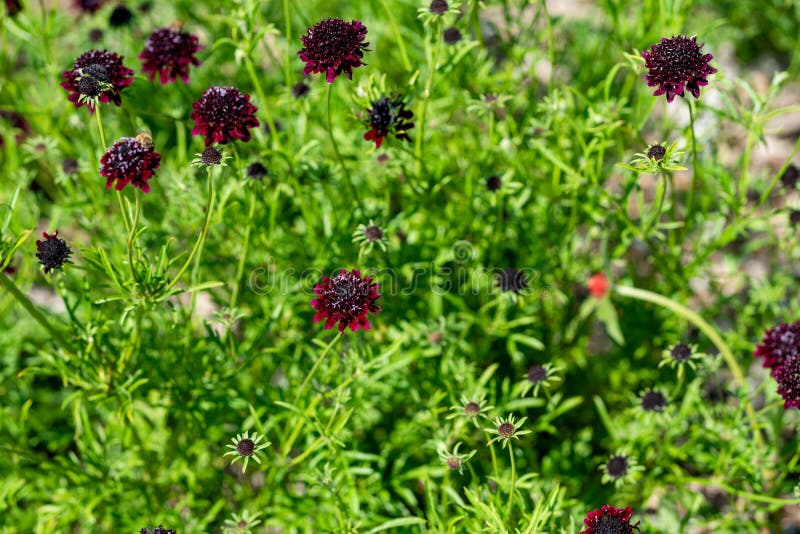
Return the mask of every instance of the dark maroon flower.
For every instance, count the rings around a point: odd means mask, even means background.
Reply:
[[[502,181],[499,175],[490,175],[486,180],[486,186],[488,190],[493,192],[499,190],[502,186]]]
[[[537,364],[529,368],[527,374],[527,380],[533,384],[538,384],[546,380],[548,376],[548,370],[542,365]]]
[[[303,81],[297,83],[292,86],[292,93],[295,98],[301,98],[307,95],[310,91],[310,86]]]
[[[177,534],[177,531],[173,529],[165,529],[161,524],[156,527],[151,529],[143,528],[140,530],[140,534]]]
[[[449,8],[448,3],[444,0],[433,0],[430,4],[429,9],[430,13],[437,15],[442,15],[447,12]]]
[[[613,455],[608,461],[605,466],[607,473],[614,478],[620,478],[625,476],[628,470],[628,457],[621,455]]]
[[[254,162],[249,165],[246,170],[246,175],[250,178],[254,180],[261,180],[268,175],[268,170],[262,163],[258,162]]]
[[[22,6],[20,0],[5,0],[5,6],[9,17],[14,17],[22,10]]]
[[[85,14],[94,14],[104,5],[106,0],[73,0],[73,7]]]
[[[219,150],[214,147],[209,147],[204,150],[201,154],[200,159],[201,163],[206,166],[217,165],[222,162],[222,154]]]
[[[587,518],[583,520],[587,528],[582,530],[580,534],[632,534],[634,530],[639,530],[638,522],[632,526],[630,522],[632,514],[630,506],[623,509],[613,507],[609,505],[603,505],[601,508],[588,513]]]
[[[343,334],[345,328],[349,326],[352,331],[356,331],[360,328],[369,330],[370,324],[367,318],[368,313],[376,313],[382,309],[375,302],[380,296],[377,291],[378,283],[372,283],[372,277],[362,278],[359,270],[355,269],[348,272],[343,268],[339,274],[331,278],[323,277],[321,283],[317,284],[314,291],[317,296],[309,303],[317,312],[314,317],[315,322],[325,320],[325,328],[330,330],[338,321],[338,330]]]
[[[114,8],[109,17],[109,25],[113,27],[121,27],[129,24],[133,18],[133,14],[125,5],[119,5]]]
[[[192,135],[205,135],[205,146],[215,143],[225,144],[238,139],[246,142],[251,139],[250,128],[258,127],[260,123],[254,114],[258,110],[250,101],[250,95],[241,93],[236,87],[214,87],[207,89],[200,99],[193,104],[193,111],[190,116],[195,122],[195,127],[191,130]]]
[[[472,417],[477,416],[480,412],[481,409],[479,403],[474,402],[470,401],[464,407],[464,411],[467,416]]]
[[[684,96],[686,88],[697,99],[700,95],[700,87],[709,84],[706,77],[718,71],[709,65],[709,61],[714,57],[710,54],[702,54],[701,49],[703,45],[698,45],[695,37],[682,36],[661,39],[660,43],[653,45],[642,53],[648,73],[645,77],[648,86],[657,88],[653,95],[658,96],[665,94],[668,102],[672,102],[675,96]]]
[[[103,29],[95,28],[90,30],[89,35],[88,37],[90,42],[95,43],[99,42],[103,37],[104,35]]]
[[[657,161],[661,161],[666,154],[666,148],[657,144],[650,147],[647,153],[647,157],[653,159]]]
[[[800,179],[800,169],[793,164],[790,164],[783,173],[780,178],[781,183],[788,189],[795,189],[797,184]]]
[[[508,439],[514,436],[515,431],[515,427],[512,423],[508,422],[502,422],[498,427],[497,432],[499,437]]]
[[[385,136],[392,134],[399,140],[412,141],[406,132],[413,127],[413,112],[405,108],[405,103],[400,95],[396,95],[392,97],[383,97],[373,102],[371,108],[367,109],[366,123],[371,129],[364,134],[364,139],[375,142],[376,148],[380,148]]]
[[[528,287],[527,280],[523,272],[515,268],[506,268],[498,272],[497,285],[502,292],[511,292],[518,293],[524,290]]]
[[[363,65],[362,59],[369,43],[363,42],[368,30],[362,22],[355,20],[348,22],[338,18],[329,18],[321,21],[308,29],[306,34],[301,37],[303,47],[298,53],[299,58],[306,63],[302,74],[325,73],[327,83],[333,83],[336,77],[343,73],[352,80],[352,70]]]
[[[383,236],[383,231],[378,225],[372,225],[365,228],[364,232],[364,236],[368,242],[374,243],[380,241]]]
[[[796,354],[785,359],[781,366],[772,371],[772,375],[778,384],[777,392],[780,394],[784,401],[784,408],[800,408],[800,355]]]
[[[4,110],[0,110],[0,120],[9,123],[11,127],[20,131],[15,136],[15,140],[17,144],[22,143],[26,137],[30,135],[32,131],[30,125],[23,115],[15,111]],[[0,135],[0,148],[4,147],[4,139],[2,135]]]
[[[646,411],[650,411],[661,412],[667,406],[668,402],[667,398],[660,392],[650,389],[643,394],[641,398],[641,406]]]
[[[51,271],[59,269],[65,264],[69,262],[69,258],[71,251],[65,240],[58,238],[59,231],[57,229],[54,234],[43,233],[44,240],[36,240],[37,249],[36,256],[40,263],[44,268],[45,275]]]
[[[70,175],[76,173],[79,169],[79,165],[78,161],[72,158],[66,158],[62,163],[62,170],[65,175]]]
[[[119,191],[130,183],[134,187],[139,187],[145,194],[151,190],[147,182],[151,179],[155,171],[160,165],[161,155],[154,151],[151,138],[146,134],[142,134],[134,138],[124,137],[113,144],[101,158],[100,174],[107,178],[106,187],[109,188],[116,181],[115,189]]]
[[[132,83],[134,72],[123,65],[122,61],[124,57],[105,50],[89,50],[77,58],[72,69],[64,72],[62,76],[66,79],[61,85],[70,93],[68,99],[78,107],[86,105],[93,114],[94,110],[94,99],[81,99],[82,91],[91,89],[88,85],[94,86],[92,82],[96,82],[102,88],[97,97],[101,103],[107,103],[113,101],[117,106],[121,105],[120,91]]]
[[[154,30],[146,40],[143,51],[138,56],[142,61],[142,71],[149,74],[151,83],[158,74],[161,85],[173,82],[179,78],[186,84],[189,80],[189,65],[199,66],[201,62],[194,56],[201,49],[197,37],[181,30],[180,25],[171,27],[166,27]]]
[[[772,374],[783,365],[784,362],[790,358],[800,355],[800,320],[790,324],[783,323],[766,331],[761,342],[756,348],[754,356],[757,358],[764,357],[763,367],[773,369]]]
[[[252,439],[246,438],[240,440],[237,445],[236,448],[237,453],[241,456],[252,456],[255,450],[256,446],[255,442]]]
[[[687,361],[691,358],[692,354],[692,349],[687,344],[683,343],[679,343],[670,349],[670,354],[673,359],[679,362],[683,362]]]
[[[462,34],[458,29],[454,27],[450,27],[444,31],[443,36],[444,42],[448,44],[454,44],[458,42],[462,39]]]

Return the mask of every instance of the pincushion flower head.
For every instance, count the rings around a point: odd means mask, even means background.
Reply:
[[[321,282],[313,289],[317,297],[311,300],[310,304],[317,312],[314,317],[314,322],[325,321],[325,328],[329,329],[338,323],[338,331],[343,334],[346,327],[356,332],[359,328],[367,330],[371,327],[367,317],[368,313],[376,313],[382,309],[375,303],[380,296],[377,290],[378,284],[373,282],[371,277],[362,277],[360,271],[355,268],[349,272],[342,268],[340,273],[333,277],[323,277]]]
[[[637,463],[635,458],[623,453],[617,453],[610,457],[598,467],[602,473],[602,483],[612,483],[617,487],[635,480],[644,468]]]
[[[411,141],[407,131],[414,127],[413,118],[413,112],[405,107],[405,103],[402,96],[396,95],[392,97],[383,97],[371,102],[371,108],[366,109],[366,124],[371,129],[364,134],[364,140],[375,142],[376,148],[380,148],[383,141],[389,134],[400,140]]]
[[[760,344],[756,347],[755,354],[755,358],[763,358],[763,366],[772,370],[773,377],[776,372],[789,358],[793,358],[800,355],[800,321],[796,321],[790,324],[782,323],[766,331]]]
[[[369,45],[364,39],[367,33],[367,29],[362,22],[355,20],[348,22],[338,18],[329,18],[321,21],[308,29],[305,35],[301,37],[303,47],[298,53],[299,58],[306,63],[302,74],[325,73],[327,83],[333,83],[337,76],[343,73],[352,80],[352,70],[364,64],[362,61],[363,55]]]
[[[150,191],[149,181],[153,176],[155,171],[160,165],[161,155],[155,152],[152,142],[152,138],[147,134],[141,134],[135,138],[124,137],[115,142],[102,157],[100,161],[100,174],[107,178],[106,187],[110,188],[116,181],[115,189],[119,191],[129,184],[140,189],[145,193]]]
[[[697,99],[700,95],[700,87],[708,84],[707,77],[718,70],[708,65],[713,56],[701,52],[702,44],[698,45],[695,37],[688,37],[680,35],[669,38],[662,38],[660,42],[653,45],[642,53],[648,73],[645,77],[648,86],[657,88],[653,94],[655,96],[666,95],[667,102],[672,102],[675,96],[684,96],[686,88]]]
[[[437,453],[440,459],[450,470],[457,471],[461,474],[463,474],[463,468],[466,462],[474,456],[476,452],[475,450],[465,453],[458,454],[460,453],[458,451],[462,443],[458,442],[454,447],[452,451],[449,451],[444,443],[440,443],[437,449]]]
[[[176,534],[177,530],[164,528],[162,525],[158,525],[158,526],[151,529],[149,528],[143,528],[140,530],[140,534]]]
[[[529,367],[526,372],[524,378],[514,390],[520,396],[524,396],[531,392],[534,397],[538,396],[539,388],[548,389],[555,384],[561,382],[562,378],[556,374],[561,368],[555,367],[549,362],[544,364],[535,364]]]
[[[236,438],[231,438],[232,443],[225,446],[231,450],[223,454],[223,456],[234,456],[232,464],[239,460],[243,461],[242,471],[245,472],[249,461],[252,458],[256,463],[261,463],[258,453],[272,443],[268,442],[259,444],[263,437],[254,432],[251,436],[247,431],[243,434],[237,434]]]
[[[778,385],[777,393],[784,399],[784,409],[793,408],[800,408],[800,355],[794,355],[785,359],[780,366],[774,369],[771,374],[775,379]]]
[[[520,430],[527,419],[527,416],[515,421],[515,416],[511,415],[507,418],[503,418],[497,417],[494,422],[493,427],[483,429],[488,433],[496,435],[490,440],[489,444],[493,443],[497,441],[502,441],[503,449],[512,438],[519,439],[519,436],[533,432],[529,430]]]
[[[69,257],[71,253],[71,248],[67,245],[66,241],[58,237],[59,230],[56,230],[53,234],[43,233],[44,240],[37,240],[36,245],[37,249],[36,256],[39,262],[44,268],[45,275],[51,271],[61,269],[65,263],[69,263]]]
[[[601,508],[588,513],[587,518],[583,520],[587,528],[582,530],[580,534],[633,534],[634,530],[639,531],[638,520],[635,524],[631,525],[632,510],[629,506],[624,509],[618,508],[608,505],[603,505]]]
[[[494,406],[487,405],[485,398],[485,394],[477,395],[469,398],[463,394],[460,398],[460,404],[454,405],[450,407],[450,413],[446,419],[465,418],[469,420],[479,429],[478,418],[488,419],[488,413],[494,409]]]
[[[120,91],[132,83],[134,72],[122,64],[124,57],[105,50],[89,50],[78,57],[75,61],[72,69],[64,72],[62,76],[66,79],[61,84],[69,93],[68,99],[78,107],[85,105],[93,112],[96,100],[102,103],[114,102],[117,106],[121,105],[121,98]]]
[[[172,26],[154,30],[146,40],[143,51],[138,56],[142,61],[142,72],[149,74],[150,82],[158,75],[161,85],[173,82],[177,79],[181,79],[184,84],[189,82],[189,65],[199,66],[201,62],[194,56],[201,49],[197,37],[182,30],[181,25],[176,23]]]
[[[194,111],[189,116],[195,121],[195,125],[190,134],[205,136],[205,145],[209,146],[213,143],[226,144],[237,139],[246,142],[252,138],[249,129],[258,127],[260,123],[255,116],[257,109],[250,101],[250,95],[241,93],[236,87],[220,87],[214,86],[205,91],[201,98],[192,105]]]

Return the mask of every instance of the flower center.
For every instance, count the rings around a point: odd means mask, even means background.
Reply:
[[[597,525],[593,527],[594,534],[628,534],[628,529],[622,520],[618,518],[606,518]]]
[[[514,425],[508,422],[506,422],[501,424],[498,428],[498,435],[503,438],[509,438],[513,436],[515,431]]]
[[[468,402],[465,406],[464,408],[465,414],[469,416],[473,416],[477,415],[480,411],[480,407],[478,403],[472,402]]]
[[[247,438],[239,441],[236,448],[238,454],[242,456],[251,456],[255,449],[255,444],[253,440]]]
[[[546,369],[541,365],[535,365],[528,370],[527,377],[531,383],[536,384],[542,382],[546,379],[548,374]]]

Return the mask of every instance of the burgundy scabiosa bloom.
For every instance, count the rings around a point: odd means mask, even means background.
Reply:
[[[757,358],[764,358],[763,367],[771,369],[773,377],[777,371],[788,359],[796,357],[800,355],[800,320],[790,324],[783,323],[766,331],[761,342],[756,348],[754,356]]]
[[[800,355],[794,355],[785,359],[780,367],[773,369],[772,374],[778,384],[777,392],[784,399],[784,409],[793,408],[800,408]]]
[[[643,393],[640,400],[642,409],[648,412],[662,412],[668,404],[668,400],[664,394],[656,390],[650,389]]]
[[[73,7],[80,11],[82,13],[91,15],[95,13],[105,4],[105,0],[73,0]]]
[[[709,61],[714,57],[710,54],[702,54],[701,49],[703,45],[698,45],[695,37],[680,36],[668,38],[662,38],[660,42],[653,45],[642,53],[648,73],[645,77],[648,86],[657,87],[653,95],[658,96],[665,94],[668,102],[672,102],[675,96],[683,97],[687,88],[696,99],[700,97],[700,87],[708,84],[707,77],[718,70],[709,65]]]
[[[142,71],[148,74],[151,83],[158,74],[161,85],[173,82],[179,78],[186,84],[189,80],[189,65],[199,66],[201,63],[195,56],[201,47],[196,36],[182,31],[180,24],[154,30],[146,40],[143,51],[138,56],[143,62]]]
[[[375,302],[380,296],[377,290],[378,284],[373,282],[371,277],[362,278],[359,270],[355,269],[348,272],[343,268],[339,274],[331,278],[323,277],[321,282],[313,289],[317,297],[311,300],[310,304],[317,312],[314,317],[315,322],[325,320],[325,328],[330,330],[338,321],[338,329],[342,334],[348,325],[352,331],[356,331],[360,328],[369,330],[370,324],[367,318],[368,313],[375,313],[382,310]]]
[[[162,526],[163,525],[159,525],[151,529],[143,528],[140,530],[140,534],[177,534],[177,531],[173,529],[167,529]]]
[[[515,268],[506,268],[499,271],[496,283],[501,292],[508,292],[519,293],[528,288],[527,278],[523,272]]]
[[[134,72],[122,64],[124,57],[105,50],[91,50],[84,53],[76,59],[72,69],[61,74],[66,79],[61,84],[69,93],[68,99],[78,107],[86,105],[93,114],[95,97],[102,103],[114,102],[117,106],[121,105],[120,91],[132,83]]]
[[[5,0],[5,6],[9,17],[13,17],[17,15],[22,9],[22,4],[21,6],[20,0]]]
[[[244,94],[234,87],[220,87],[214,86],[205,91],[201,98],[192,105],[194,111],[189,116],[195,121],[195,125],[190,134],[205,136],[205,146],[215,143],[225,144],[238,139],[246,142],[251,139],[250,129],[261,125],[255,115],[257,109],[250,101],[250,95]]]
[[[630,506],[623,509],[613,507],[609,505],[603,505],[601,508],[588,513],[587,518],[583,520],[587,528],[582,530],[580,534],[632,534],[634,530],[639,530],[638,526],[639,522],[633,525],[630,524],[632,513]]]
[[[364,139],[375,142],[376,148],[380,148],[385,137],[392,134],[399,140],[412,141],[406,132],[413,127],[413,111],[406,109],[402,96],[396,95],[392,97],[382,97],[372,103],[372,107],[367,110],[366,122],[370,130],[364,134]]]
[[[37,249],[36,256],[39,262],[44,268],[45,275],[51,271],[62,268],[64,264],[69,262],[69,257],[71,253],[71,249],[67,244],[65,240],[58,238],[58,229],[53,234],[43,233],[44,240],[37,240],[36,245]]]
[[[100,161],[100,174],[107,179],[106,185],[108,189],[116,181],[115,189],[119,191],[130,183],[134,187],[139,187],[145,194],[151,190],[147,182],[151,179],[155,171],[160,165],[161,154],[155,153],[150,135],[141,134],[135,138],[124,137],[114,143],[102,157]]]
[[[333,83],[336,77],[343,73],[352,80],[352,70],[364,64],[362,59],[369,43],[363,42],[368,30],[362,22],[355,20],[348,22],[338,18],[329,18],[321,21],[308,29],[306,34],[301,37],[303,47],[298,53],[299,58],[306,63],[302,74],[325,73],[327,83]]]

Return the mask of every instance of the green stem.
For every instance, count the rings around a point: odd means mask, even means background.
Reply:
[[[332,83],[328,85],[327,104],[327,127],[330,139],[333,146],[336,157],[339,163],[346,182],[350,190],[351,195],[356,202],[362,214],[365,214],[364,206],[353,183],[351,175],[348,170],[342,157],[334,136],[332,127],[331,104],[331,98],[333,87]]]
[[[800,139],[799,137],[794,146],[792,151],[782,166],[774,176],[771,181],[769,187],[764,192],[760,198],[756,207],[756,209],[762,205],[769,197],[772,191],[778,183],[786,170],[792,162],[793,158],[800,148]]]
[[[749,129],[746,142],[746,146],[743,155],[739,184],[737,193],[738,195],[737,201],[735,207],[734,216],[738,216],[747,200],[747,195],[748,171],[750,163],[750,159],[755,141],[755,135],[752,133],[754,129]]]
[[[693,324],[709,338],[722,355],[738,386],[746,391],[747,385],[744,376],[730,348],[712,326],[696,313],[682,305],[661,295],[646,290],[625,286],[616,285],[614,291],[623,296],[647,302],[663,307],[682,317]],[[748,398],[745,398],[745,409],[752,428],[756,443],[759,448],[763,447],[762,438],[757,426],[757,421],[753,407]]]
[[[656,193],[657,197],[656,202],[657,207],[649,219],[648,219],[642,232],[643,240],[646,241],[649,233],[654,224],[657,226],[659,220],[662,212],[667,188],[667,179],[663,171],[659,174],[660,182],[656,187]]]
[[[682,235],[684,235],[688,229],[692,219],[694,211],[695,191],[697,182],[701,179],[701,169],[699,163],[698,154],[695,131],[695,126],[694,107],[691,101],[688,102],[690,117],[690,124],[692,143],[692,164],[693,170],[688,192],[687,209]]]
[[[16,299],[30,314],[41,326],[47,330],[51,337],[63,350],[68,351],[70,346],[63,336],[61,332],[51,325],[42,313],[16,285],[11,279],[7,277],[4,273],[0,272],[0,284],[12,294]]]
[[[262,111],[267,122],[270,132],[270,140],[274,140],[278,150],[281,150],[281,143],[272,117],[268,106],[266,96],[260,83],[251,58],[249,56],[245,58],[246,68],[260,101]]]
[[[393,10],[387,4],[386,0],[381,0],[382,5],[387,13],[392,30],[395,34],[401,57],[405,70],[409,72],[412,70],[412,66],[408,57],[402,36],[399,29]]]
[[[513,451],[513,446],[509,440],[508,444],[511,469],[511,479],[509,495],[506,510],[506,515],[510,525],[511,523],[511,517],[513,502],[516,480],[516,476],[515,461]]]
[[[213,209],[215,197],[215,192],[213,184],[213,178],[210,166],[207,170],[208,176],[208,202],[206,206],[206,212],[204,224],[201,232],[188,258],[174,279],[168,284],[164,290],[166,294],[180,279],[190,265],[195,255],[203,246],[209,230],[211,217]]]
[[[311,379],[314,375],[319,366],[328,354],[335,343],[342,335],[338,335],[333,338],[313,365],[311,370],[306,377],[297,392],[295,396],[295,405],[305,390],[307,386]]]
[[[95,114],[99,132],[104,154],[107,150],[107,145],[103,126],[101,116],[101,107],[98,102],[95,105]]]
[[[291,45],[291,30],[290,7],[289,0],[283,0],[283,8],[285,23],[284,33],[287,42],[286,51],[286,55],[284,63],[284,79],[286,90],[286,110],[287,130],[289,137],[289,143],[290,153],[294,155],[294,131],[292,113],[292,95],[291,72],[291,67],[293,56],[292,52],[293,48]]]
[[[237,269],[235,278],[233,294],[231,300],[230,307],[234,309],[237,303],[246,259],[248,252],[251,231],[255,210],[255,194],[250,193],[247,223],[243,240],[243,244]]]
[[[439,31],[440,26],[438,23],[433,26],[433,32],[435,40],[434,49],[431,56],[431,60],[427,67],[428,71],[419,118],[418,124],[419,130],[416,140],[414,153],[416,161],[416,165],[417,175],[421,183],[424,169],[423,156],[423,145],[427,111],[428,106],[431,96],[431,90],[436,70],[436,66],[441,45],[443,38]]]

